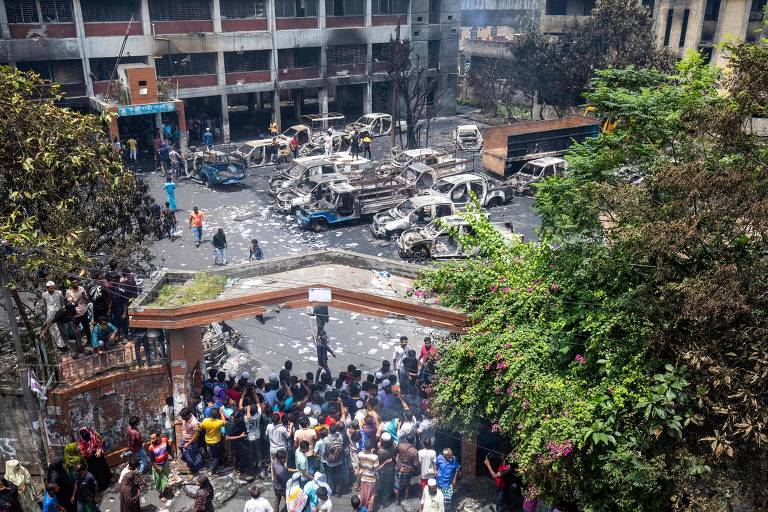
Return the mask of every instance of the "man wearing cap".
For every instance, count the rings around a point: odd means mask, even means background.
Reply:
[[[443,494],[437,486],[437,482],[434,478],[428,479],[427,485],[423,491],[420,503],[419,512],[444,512],[445,507]]]
[[[56,284],[52,281],[46,282],[46,290],[43,294],[46,310],[46,321],[53,319],[57,312],[64,308],[65,304],[64,296],[61,291],[57,289]],[[62,351],[66,349],[66,343],[58,324],[52,323],[48,331],[50,335],[51,341],[55,343],[58,349]]]

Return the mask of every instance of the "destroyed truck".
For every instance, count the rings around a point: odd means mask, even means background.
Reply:
[[[354,173],[369,169],[372,165],[370,160],[363,158],[353,159],[347,155],[338,154],[331,157],[302,157],[294,159],[289,169],[270,178],[267,185],[267,191],[273,195],[292,187],[300,185],[312,176],[335,173]]]
[[[460,125],[453,131],[454,144],[457,151],[478,151],[482,150],[484,141],[483,137],[477,125],[474,124],[470,125]]]
[[[396,240],[402,232],[413,227],[426,225],[435,219],[455,214],[455,208],[449,197],[442,195],[427,195],[425,196],[417,196],[407,199],[392,209],[374,215],[371,230],[374,236]]]
[[[412,185],[405,184],[401,176],[382,177],[374,175],[363,179],[356,180],[354,185],[349,181],[331,184],[328,191],[320,200],[298,209],[296,213],[299,226],[317,232],[327,231],[330,227],[365,218],[398,205],[404,199],[414,195],[415,189]]]
[[[300,184],[281,191],[277,194],[275,206],[278,212],[285,214],[293,213],[297,208],[318,200],[327,192],[331,184],[348,181],[348,177],[338,173],[331,173],[329,174],[321,174],[309,177]]]
[[[425,191],[424,194],[441,195],[447,195],[457,208],[464,208],[471,200],[473,194],[482,207],[495,207],[512,201],[514,194],[514,189],[497,181],[475,174],[460,174],[442,178],[429,190]]]

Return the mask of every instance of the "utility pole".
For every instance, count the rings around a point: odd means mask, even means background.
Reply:
[[[33,418],[37,418],[39,436],[34,434],[33,437],[38,453],[38,459],[41,463],[41,471],[45,469],[42,465],[42,461],[47,461],[46,451],[42,440],[44,425],[43,420],[29,386],[29,369],[26,364],[18,325],[16,317],[15,307],[10,289],[8,288],[10,281],[7,271],[4,265],[5,261],[0,260],[0,291],[7,312],[9,327],[13,340],[18,364],[19,376],[22,388],[24,405],[30,422],[34,421]]]

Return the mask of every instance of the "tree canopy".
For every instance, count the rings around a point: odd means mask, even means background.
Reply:
[[[768,366],[766,302],[767,292],[768,144],[748,129],[751,116],[766,116],[768,48],[757,44],[728,47],[729,70],[723,74],[692,54],[672,72],[631,68],[597,71],[586,97],[599,116],[617,121],[617,128],[574,148],[568,157],[570,169],[564,177],[552,177],[538,186],[535,205],[543,220],[539,243],[508,243],[480,216],[466,216],[478,234],[461,242],[481,246],[482,259],[448,263],[428,273],[417,283],[421,293],[468,312],[476,323],[460,341],[442,346],[435,406],[447,424],[470,433],[486,422],[510,440],[513,458],[530,494],[554,503],[574,503],[584,510],[685,510],[764,509],[768,507],[766,442]]]
[[[125,169],[105,134],[105,119],[59,106],[60,96],[58,86],[42,79],[38,75],[3,66],[0,70],[0,121],[3,142],[0,146],[0,233],[0,240],[13,250],[10,254],[15,280],[21,287],[32,283],[42,266],[54,273],[78,272],[83,266],[94,262],[94,255],[105,254],[136,266],[150,262],[150,254],[144,242],[152,231],[149,224],[147,187],[141,180]]]

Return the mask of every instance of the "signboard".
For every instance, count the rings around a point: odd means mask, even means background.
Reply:
[[[331,288],[308,288],[308,301],[311,302],[329,303],[332,302]]]
[[[122,117],[149,114],[172,112],[176,110],[176,102],[163,102],[161,103],[153,103],[136,105],[118,106],[118,116]]]

